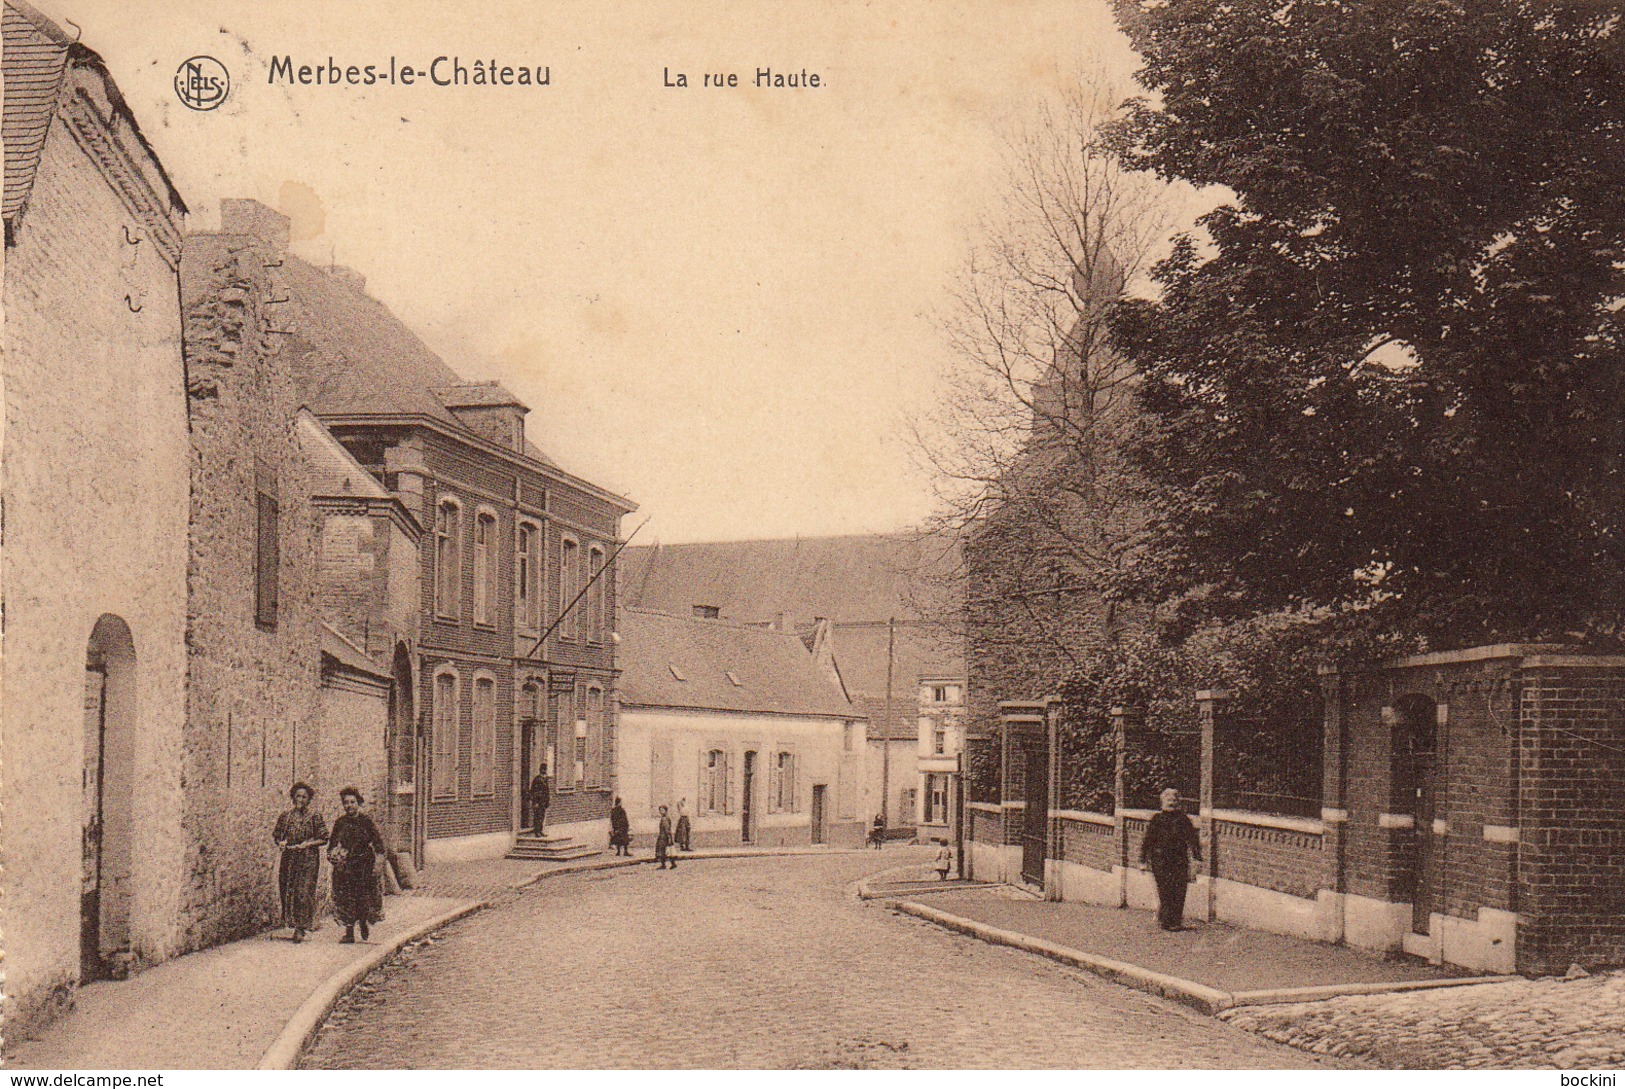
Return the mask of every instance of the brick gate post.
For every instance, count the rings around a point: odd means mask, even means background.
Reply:
[[[1215,689],[1196,691],[1201,735],[1201,768],[1199,794],[1199,829],[1204,852],[1203,872],[1206,877],[1206,920],[1214,920],[1215,881],[1219,864],[1213,814],[1215,803],[1215,782],[1220,756],[1218,748],[1227,734],[1228,719],[1232,706],[1231,694],[1228,690]]]

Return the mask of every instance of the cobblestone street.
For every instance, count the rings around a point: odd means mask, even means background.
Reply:
[[[1355,1057],[1389,1069],[1554,1069],[1613,1070],[1625,1064],[1625,972],[1571,980],[1551,978],[1399,994],[1344,997],[1316,1003],[1236,1009],[1220,1016],[1231,1023],[1315,1053]]]
[[[883,865],[872,856],[695,861],[669,873],[646,867],[554,879],[414,946],[362,984],[334,1011],[301,1065],[312,1068],[1303,1068],[1321,1060],[1147,996],[1020,952],[984,944],[852,899],[851,883]]]

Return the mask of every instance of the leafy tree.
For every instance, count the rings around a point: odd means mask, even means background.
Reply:
[[[1222,618],[1321,605],[1362,612],[1371,622],[1439,645],[1571,634],[1618,635],[1625,624],[1625,393],[1619,312],[1625,293],[1625,29],[1612,5],[1506,0],[1172,0],[1119,0],[1119,15],[1146,64],[1139,77],[1149,91],[1122,130],[1129,163],[1230,194],[1155,272],[1160,297],[1122,306],[1115,327],[1117,346],[1142,375],[1140,465],[1160,486],[1153,548],[1131,575],[1137,592],[1155,601],[1182,596],[1193,615]]]

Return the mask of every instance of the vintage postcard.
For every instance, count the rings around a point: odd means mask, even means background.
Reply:
[[[1598,5],[1089,0],[397,4],[4,0],[4,418],[0,441],[0,927],[5,1065],[144,1087],[171,1070],[1205,1070],[1562,1069],[1566,1085],[1608,1085],[1625,1059],[1625,727],[1622,284],[1625,61],[1617,18]]]

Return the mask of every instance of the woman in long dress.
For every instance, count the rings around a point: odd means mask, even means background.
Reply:
[[[294,928],[293,941],[301,942],[314,923],[316,892],[320,868],[320,849],[328,840],[326,825],[321,815],[309,811],[314,792],[308,784],[298,781],[289,789],[293,808],[280,815],[274,827],[273,840],[280,849],[279,886],[283,925]]]
[[[617,856],[630,856],[630,827],[629,818],[620,798],[616,796],[610,815],[611,836],[610,842]]]
[[[329,841],[329,858],[333,865],[332,885],[335,914],[347,929],[341,943],[353,943],[358,925],[362,941],[370,939],[369,924],[380,920],[382,906],[374,869],[376,856],[387,852],[382,837],[371,817],[362,811],[363,800],[359,790],[347,786],[339,793],[345,812],[335,820]]]

